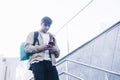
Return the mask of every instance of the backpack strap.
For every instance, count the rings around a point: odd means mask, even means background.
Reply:
[[[53,42],[56,43],[56,41],[54,37],[53,38]]]
[[[38,31],[35,31],[34,34],[34,40],[33,44],[34,46],[37,41],[39,46],[38,34],[39,35]]]
[[[34,40],[32,45],[36,45],[35,44],[37,41],[39,46],[38,34],[39,35],[38,31],[35,31],[34,34]],[[35,53],[31,53],[31,54],[28,55],[30,56],[34,54]]]
[[[52,34],[48,32],[50,37],[50,41],[52,38],[52,41],[55,45],[56,41],[55,38]]]

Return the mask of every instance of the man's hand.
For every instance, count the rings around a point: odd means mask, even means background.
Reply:
[[[42,44],[41,46],[43,51],[46,50],[52,50],[53,46],[49,44]]]

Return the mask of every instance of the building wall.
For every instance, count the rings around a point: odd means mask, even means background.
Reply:
[[[74,60],[80,62],[86,63],[86,64],[90,65],[107,70],[113,71],[117,73],[120,73],[120,55],[120,26],[120,22],[118,22],[118,23],[114,25],[102,33],[86,43],[81,46],[75,50],[65,57],[59,61],[57,62],[63,61],[61,60],[68,58],[66,59]],[[81,77],[85,80],[118,80],[120,79],[120,75],[117,75],[100,70],[89,67],[82,65],[77,64],[70,62],[68,62],[67,72],[71,73],[79,77]],[[66,69],[66,65],[62,64],[57,67],[59,72],[66,71],[61,69]],[[71,77],[69,76],[69,80],[78,80]],[[62,78],[61,80],[67,80]]]
[[[16,68],[19,62],[19,59],[17,58],[6,58],[0,57],[0,80],[17,80],[15,79],[16,77]]]
[[[5,70],[5,66],[3,62],[3,58],[4,57],[0,56],[0,80],[4,80]]]

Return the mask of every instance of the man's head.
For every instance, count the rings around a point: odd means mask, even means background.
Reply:
[[[46,33],[49,29],[52,23],[52,19],[49,17],[46,16],[41,19],[41,23],[42,29],[41,30]]]
[[[52,19],[49,17],[46,16],[41,19],[41,25],[43,22],[45,26],[50,26],[52,23]]]

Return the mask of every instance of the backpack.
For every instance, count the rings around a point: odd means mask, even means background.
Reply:
[[[29,53],[25,52],[24,48],[25,46],[25,42],[23,42],[22,44],[21,42],[20,49],[20,59],[21,61],[28,60],[31,55],[31,53]],[[34,38],[33,45],[35,45],[35,43],[37,40],[39,45],[38,36],[39,35],[38,31],[35,31],[34,34]]]

